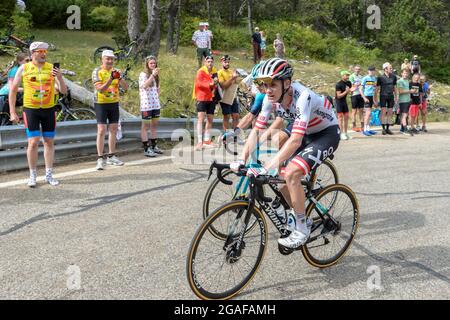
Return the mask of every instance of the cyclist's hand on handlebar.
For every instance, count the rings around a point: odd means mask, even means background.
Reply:
[[[238,161],[234,161],[230,163],[230,168],[232,171],[237,173],[241,167],[245,166],[245,162],[242,160],[236,160]]]
[[[249,168],[247,172],[247,176],[253,175],[252,176],[256,177],[260,175],[265,175],[267,174],[267,170],[263,167],[259,167],[261,168]]]
[[[273,169],[267,170],[266,168],[262,167],[258,168],[249,168],[247,172],[247,176],[248,176],[252,175],[256,177],[260,175],[267,175],[272,176],[274,177],[278,175],[278,171],[277,169]]]

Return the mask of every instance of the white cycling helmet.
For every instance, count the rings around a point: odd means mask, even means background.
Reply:
[[[272,58],[262,63],[260,67],[258,74],[256,78],[259,79],[269,78],[273,80],[280,80],[291,79],[293,75],[293,69],[289,63],[285,60],[278,58]]]
[[[274,80],[282,80],[291,79],[293,75],[293,69],[289,63],[285,60],[278,58],[272,58],[261,64],[257,77],[255,81],[257,82],[270,83]],[[280,97],[277,102],[281,104],[285,95],[290,89],[290,84],[286,89],[285,86],[284,81],[281,81],[281,88],[282,92]]]

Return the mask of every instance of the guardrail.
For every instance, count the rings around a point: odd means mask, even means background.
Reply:
[[[55,144],[55,163],[58,163],[77,158],[96,154],[97,125],[95,120],[87,120],[85,121],[78,121],[58,122],[56,131]],[[3,172],[28,168],[26,153],[27,144],[28,144],[25,130],[23,125],[11,126],[0,127],[0,172]],[[121,121],[123,138],[118,143],[118,149],[122,151],[131,151],[141,148],[140,136],[142,120],[138,119],[127,119]],[[158,127],[158,138],[165,139],[170,139],[174,131],[178,129],[188,129],[192,133],[196,123],[196,119],[179,119],[161,118]],[[43,152],[43,147],[39,147],[39,160],[38,165],[44,165]],[[215,119],[213,127],[216,129],[222,129],[222,120]],[[104,143],[107,144],[107,138]]]

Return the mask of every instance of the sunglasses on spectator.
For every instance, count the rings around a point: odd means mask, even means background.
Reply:
[[[48,51],[49,50],[41,49],[37,49],[39,50],[35,50],[32,52],[42,54],[43,53],[47,53]]]

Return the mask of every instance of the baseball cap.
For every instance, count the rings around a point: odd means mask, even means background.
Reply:
[[[383,64],[383,70],[387,68],[387,67],[391,65],[389,64],[391,63],[387,62]]]
[[[255,27],[255,31],[259,31],[259,27]]]
[[[29,50],[31,51],[29,52],[33,52],[35,50],[42,49],[47,50],[49,46],[47,43],[43,42],[35,42],[31,43]]]
[[[345,70],[341,71],[340,74],[341,76],[346,75],[350,75],[351,73],[349,71]]]
[[[229,55],[223,55],[220,60],[223,61],[230,61],[231,59]]]
[[[368,71],[374,71],[377,69],[373,66],[369,66],[371,67],[368,67]]]
[[[203,22],[199,22],[199,26],[204,26],[206,24]]]
[[[111,50],[104,50],[102,53],[102,57],[111,57],[116,58],[116,56],[115,56],[113,51]]]

